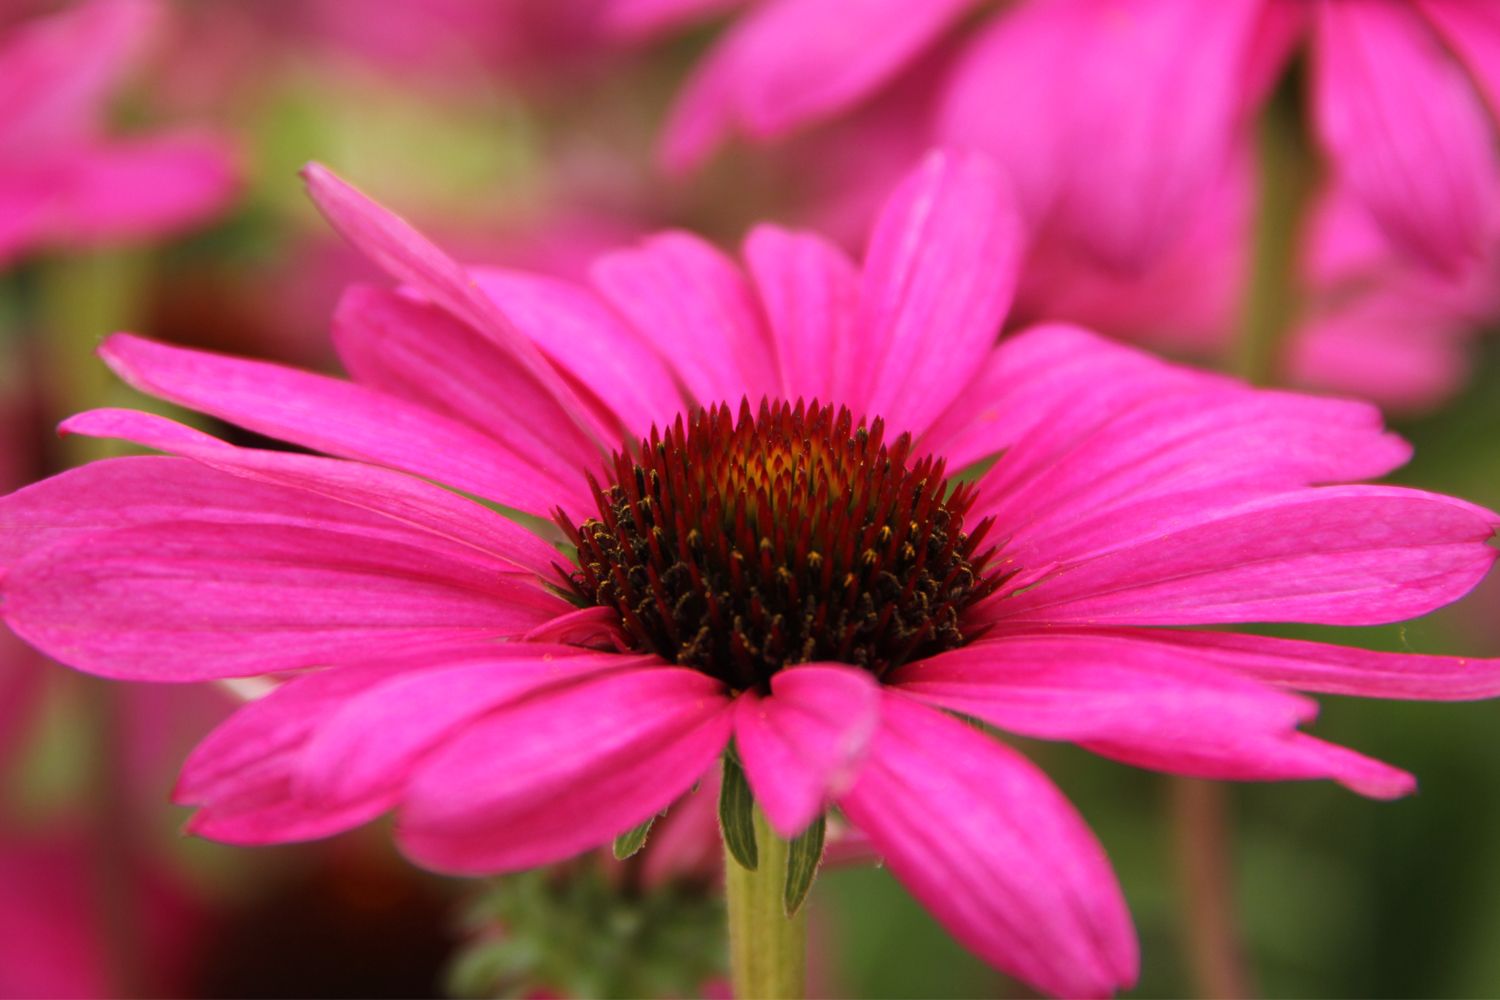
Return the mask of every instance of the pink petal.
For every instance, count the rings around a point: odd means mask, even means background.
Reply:
[[[667,232],[648,238],[639,248],[612,252],[596,262],[591,276],[600,292],[672,366],[695,401],[702,407],[721,402],[736,404],[744,396],[756,403],[762,396],[776,397],[780,391],[771,344],[749,286],[734,263],[706,242],[686,232]]]
[[[498,707],[610,671],[646,666],[651,658],[524,643],[508,648],[491,647],[468,655],[444,657],[443,662],[393,677],[329,707],[297,758],[298,792],[306,800],[333,805],[356,802],[401,785],[425,752],[462,732],[465,727]]]
[[[1500,659],[1377,652],[1360,648],[1251,635],[1202,631],[1143,629],[1112,629],[1095,632],[1128,639],[1138,647],[1148,645],[1181,653],[1205,665],[1242,673],[1260,681],[1308,691],[1365,697],[1434,700],[1468,700],[1500,696]]]
[[[1032,217],[1050,208],[1060,233],[1116,269],[1138,272],[1178,236],[1223,170],[1232,149],[1244,98],[1243,78],[1261,0],[1230,0],[1209,4],[1160,3],[1149,0],[1036,0],[1007,12],[962,64],[943,116],[942,136],[946,141],[984,149],[1015,174]],[[1008,126],[999,120],[1020,107],[1018,122]]]
[[[1296,731],[1296,726],[1316,715],[1314,702],[1260,683],[1197,655],[1191,645],[1134,639],[1140,633],[1079,631],[1069,633],[1007,634],[904,667],[891,682],[927,702],[974,716],[1006,730],[1038,738],[1070,740],[1111,757],[1153,769],[1193,776],[1242,780],[1333,779],[1363,794],[1387,798],[1410,791],[1410,776]]]
[[[433,752],[417,770],[406,793],[398,824],[398,838],[405,852],[421,865],[457,875],[517,870],[558,861],[602,844],[666,807],[700,777],[728,741],[732,724],[731,704],[720,683],[696,671],[662,665],[610,673],[497,710]]]
[[[683,397],[673,378],[671,369],[642,337],[587,289],[572,283],[518,271],[488,268],[472,270],[476,283],[560,370],[568,373],[603,403],[612,417],[613,428],[626,427],[631,433],[644,436],[652,424],[667,426],[684,407]]]
[[[157,27],[162,11],[161,5],[145,0],[96,0],[79,4],[56,16],[37,19],[8,34],[0,54],[0,146],[8,159],[19,152],[34,153],[39,147],[79,138],[93,131],[104,112],[104,103]]]
[[[234,153],[222,138],[204,133],[180,133],[83,147],[51,166],[53,189],[48,210],[47,240],[69,246],[85,246],[125,239],[137,239],[193,227],[210,220],[227,208],[240,187]]]
[[[1396,435],[1385,432],[1380,412],[1368,404],[1269,391],[1227,391],[1210,383],[1201,391],[1183,391],[1136,403],[1062,449],[1038,450],[1021,441],[984,479],[984,498],[975,513],[993,514],[1012,540],[1007,550],[1019,560],[1061,561],[1080,558],[1159,533],[1165,518],[1179,518],[1190,505],[1221,506],[1298,487],[1378,477],[1407,462],[1412,448]]]
[[[468,425],[500,444],[502,450],[556,482],[584,485],[582,470],[595,450],[594,441],[557,407],[550,396],[511,364],[511,360],[477,332],[440,309],[413,296],[365,286],[353,286],[342,295],[333,322],[334,343],[343,364],[356,383],[378,393],[412,403],[424,411]],[[610,438],[618,437],[618,428],[608,428]]]
[[[1133,766],[1194,777],[1241,781],[1281,781],[1331,778],[1359,794],[1378,799],[1395,799],[1415,792],[1416,782],[1411,774],[1347,749],[1298,732],[1280,740],[1266,740],[1249,753],[1237,755],[1186,753],[1176,748],[1162,750],[1148,745],[1127,745],[1105,741],[1094,741],[1083,744],[1089,750]]]
[[[70,539],[41,550],[8,569],[4,583],[5,619],[25,640],[77,669],[120,678],[182,681],[286,671],[431,643],[519,634],[568,609],[568,605],[526,579],[508,578],[472,561],[456,559],[439,549],[392,540],[351,525],[352,530],[282,524],[269,517],[267,523],[182,520],[145,524]]]
[[[864,264],[859,344],[849,343],[836,362],[836,372],[847,377],[836,383],[840,399],[867,404],[864,416],[884,416],[897,430],[922,431],[948,406],[956,387],[966,384],[978,371],[996,338],[1014,291],[1023,235],[1015,208],[1001,178],[988,160],[975,156],[935,152],[889,198],[875,226]]]
[[[881,727],[855,787],[839,803],[852,822],[864,831],[898,877],[953,935],[982,958],[1042,990],[1060,996],[1106,996],[1133,983],[1138,971],[1137,947],[1129,915],[1105,854],[1082,820],[1045,776],[1021,755],[964,724],[891,692],[884,698]]]
[[[306,165],[302,173],[310,195],[324,216],[346,240],[394,279],[412,285],[426,297],[498,344],[515,364],[556,400],[558,405],[570,416],[584,413],[575,394],[535,348],[485,296],[468,273],[401,218],[383,208],[318,163]]]
[[[538,470],[488,437],[465,425],[398,398],[343,381],[280,366],[158,344],[121,333],[106,340],[100,351],[106,361],[123,379],[142,391],[224,419],[253,431],[326,453],[401,469],[543,516],[562,500],[573,500],[587,489],[581,475],[567,478],[558,459],[551,470]]]
[[[1393,487],[1346,486],[1299,490],[1224,508],[1184,506],[1177,518],[1164,518],[1158,536],[1039,572],[1042,578],[1024,590],[991,598],[979,617],[1060,624],[1195,624],[1256,621],[1304,621],[1331,624],[1377,624],[1418,616],[1461,597],[1481,578],[1500,553],[1488,544],[1498,522],[1496,515],[1446,497]]]
[[[948,459],[950,468],[957,469],[1022,445],[1041,461],[1112,421],[1119,412],[1149,399],[1191,388],[1232,385],[1230,381],[1165,363],[1146,353],[1108,340],[1080,328],[1064,324],[1045,324],[1007,337],[985,360],[981,369],[921,439],[928,449]],[[1016,458],[1011,454],[1006,467],[1015,469]]]
[[[1197,662],[1190,654],[1169,645],[1136,644],[1118,635],[1078,631],[1062,634],[1004,634],[901,667],[887,682],[932,704],[974,716],[1005,730],[1037,738],[1076,741],[1103,739],[1173,748],[1226,747],[1268,734],[1285,735],[1317,714],[1315,702]]]
[[[130,410],[95,410],[71,417],[60,426],[63,432],[118,438],[192,459],[245,480],[279,485],[309,492],[379,516],[365,526],[419,545],[442,547],[455,556],[481,559],[500,574],[527,573],[551,579],[560,554],[553,546],[515,522],[461,496],[408,475],[365,464],[316,456],[238,448],[162,417]],[[214,477],[210,507],[223,503],[219,495],[236,492],[240,485]],[[184,498],[163,521],[179,517],[204,519]],[[335,520],[351,517],[353,513],[336,507]],[[255,510],[264,513],[274,508],[264,501]],[[415,530],[399,532],[397,526]]]
[[[1416,0],[1416,7],[1437,31],[1445,45],[1451,49],[1488,101],[1492,116],[1500,116],[1500,11],[1493,4],[1475,3],[1470,0]]]
[[[829,799],[842,793],[852,784],[860,763],[879,722],[880,686],[869,672],[857,668],[831,664],[803,664],[773,675],[770,696],[762,698],[748,691],[740,696],[736,709],[735,734],[737,750],[756,799],[777,832],[788,839],[798,835],[823,811]]]
[[[1318,5],[1313,96],[1316,128],[1342,179],[1366,201],[1380,223],[1393,239],[1435,267],[1453,271],[1479,254],[1494,225],[1500,205],[1500,170],[1494,150],[1495,131],[1471,85],[1410,6],[1370,0],[1342,0]]]
[[[787,400],[832,401],[835,359],[852,354],[859,289],[858,271],[839,248],[818,236],[763,224],[753,229],[745,240],[744,257],[752,275],[775,347],[781,374],[781,393]]]

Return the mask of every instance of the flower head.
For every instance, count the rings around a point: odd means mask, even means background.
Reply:
[[[1157,361],[1069,326],[1040,327],[994,343],[1013,290],[1020,222],[995,169],[978,157],[934,154],[887,201],[860,268],[818,236],[762,225],[744,242],[745,269],[692,235],[668,232],[599,260],[589,287],[512,271],[468,271],[320,166],[306,179],[329,220],[404,287],[351,289],[335,318],[335,339],[353,382],[114,336],[102,353],[127,381],[154,394],[322,454],[246,450],[143,412],[97,411],[70,419],[67,431],[125,438],[175,455],[98,462],[20,491],[0,503],[4,617],[26,639],[74,667],[118,678],[179,681],[270,674],[278,685],[206,738],[185,766],[177,797],[200,807],[191,828],[214,838],[254,844],[326,835],[395,809],[398,841],[418,864],[456,873],[509,872],[606,844],[669,806],[733,743],[755,798],[778,833],[795,836],[833,803],[956,937],[987,959],[1050,992],[1099,995],[1134,981],[1138,957],[1128,914],[1104,853],[1074,809],[1027,758],[949,713],[1173,773],[1236,779],[1330,778],[1377,798],[1409,792],[1410,775],[1300,732],[1316,705],[1288,688],[1389,697],[1470,698],[1500,693],[1500,662],[1388,654],[1173,626],[1272,620],[1367,624],[1416,616],[1463,595],[1491,566],[1496,515],[1461,501],[1398,487],[1337,485],[1386,473],[1409,454],[1366,404],[1264,391]],[[494,505],[533,515],[530,531]]]

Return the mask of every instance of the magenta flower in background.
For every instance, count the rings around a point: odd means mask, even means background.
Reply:
[[[963,43],[935,106],[932,126],[938,142],[981,148],[1003,162],[1017,182],[1028,217],[1114,267],[1137,271],[1180,236],[1228,163],[1239,136],[1299,47],[1306,49],[1311,66],[1311,124],[1339,183],[1348,187],[1404,252],[1444,271],[1471,263],[1494,237],[1500,201],[1494,114],[1500,110],[1500,14],[1493,5],[1462,0],[1222,0],[1024,0],[998,13]],[[904,71],[981,5],[974,0],[941,0],[915,5],[894,0],[765,0],[747,9],[701,65],[680,98],[664,141],[664,157],[677,169],[695,166],[733,132],[766,141],[848,111],[885,87],[905,86]],[[626,21],[634,7],[675,8],[682,20],[702,16],[702,0],[677,4],[616,0]]]
[[[237,185],[230,152],[221,138],[198,131],[154,132],[140,138],[119,138],[106,133],[106,106],[141,53],[160,16],[160,8],[147,0],[92,0],[56,15],[22,23],[0,36],[0,266],[33,249],[52,246],[74,247],[161,235],[203,223],[225,208]]]
[[[1418,616],[1464,595],[1495,561],[1496,514],[1451,498],[1398,487],[1343,484],[1388,473],[1409,453],[1367,404],[1263,390],[1159,362],[1070,326],[1041,326],[994,345],[1013,290],[1022,224],[994,167],[974,156],[932,155],[883,207],[862,266],[812,234],[760,225],[745,240],[742,267],[692,235],[670,231],[600,259],[587,286],[509,270],[468,271],[320,166],[306,173],[313,196],[333,224],[403,286],[351,288],[335,316],[335,343],[353,382],[116,335],[103,356],[135,387],[322,455],[242,449],[152,414],[104,409],[70,419],[68,432],[125,438],[176,456],[111,459],[62,474],[0,501],[3,616],[22,637],[73,667],[114,678],[177,682],[271,674],[279,685],[214,731],[187,761],[177,792],[200,835],[250,845],[325,836],[394,810],[398,843],[419,865],[467,875],[552,863],[607,842],[670,805],[708,772],[732,739],[756,799],[782,836],[797,834],[833,803],[954,936],[990,962],[1051,993],[1097,996],[1135,981],[1136,940],[1108,859],[1080,817],[1032,763],[950,711],[1026,737],[1072,741],[1116,760],[1178,774],[1249,780],[1330,778],[1378,799],[1411,791],[1409,774],[1301,732],[1317,705],[1295,691],[1456,700],[1500,694],[1500,661],[1392,654],[1174,626],[1284,620],[1361,626]],[[556,523],[552,533],[528,531],[492,504]],[[994,462],[959,488],[947,477]]]

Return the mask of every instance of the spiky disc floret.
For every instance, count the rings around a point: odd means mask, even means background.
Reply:
[[[721,678],[735,688],[763,687],[773,673],[790,664],[817,660],[852,663],[879,675],[904,661],[960,645],[960,612],[999,584],[983,572],[993,550],[975,555],[990,521],[965,534],[962,519],[974,500],[971,487],[948,485],[942,460],[926,457],[912,461],[909,435],[884,443],[882,420],[856,424],[847,408],[762,401],[757,412],[743,399],[736,419],[727,405],[702,410],[641,442],[638,452],[615,455],[613,482],[603,487],[590,478],[599,516],[575,527],[558,512],[558,521],[577,548],[577,568],[565,574],[571,587],[589,603],[612,607],[638,647]]]

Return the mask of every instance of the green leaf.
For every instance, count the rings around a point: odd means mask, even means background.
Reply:
[[[719,801],[719,820],[724,842],[729,852],[739,864],[747,870],[754,871],[758,866],[758,854],[753,819],[754,801],[742,768],[734,754],[730,752],[724,756],[722,780]]]
[[[625,860],[640,851],[645,844],[649,833],[656,818],[654,814],[643,823],[621,834],[615,838],[613,846],[614,857],[618,860]]]
[[[823,854],[827,818],[821,814],[812,824],[791,842],[788,855],[784,900],[786,916],[790,917],[796,914],[805,900],[815,879]]]

